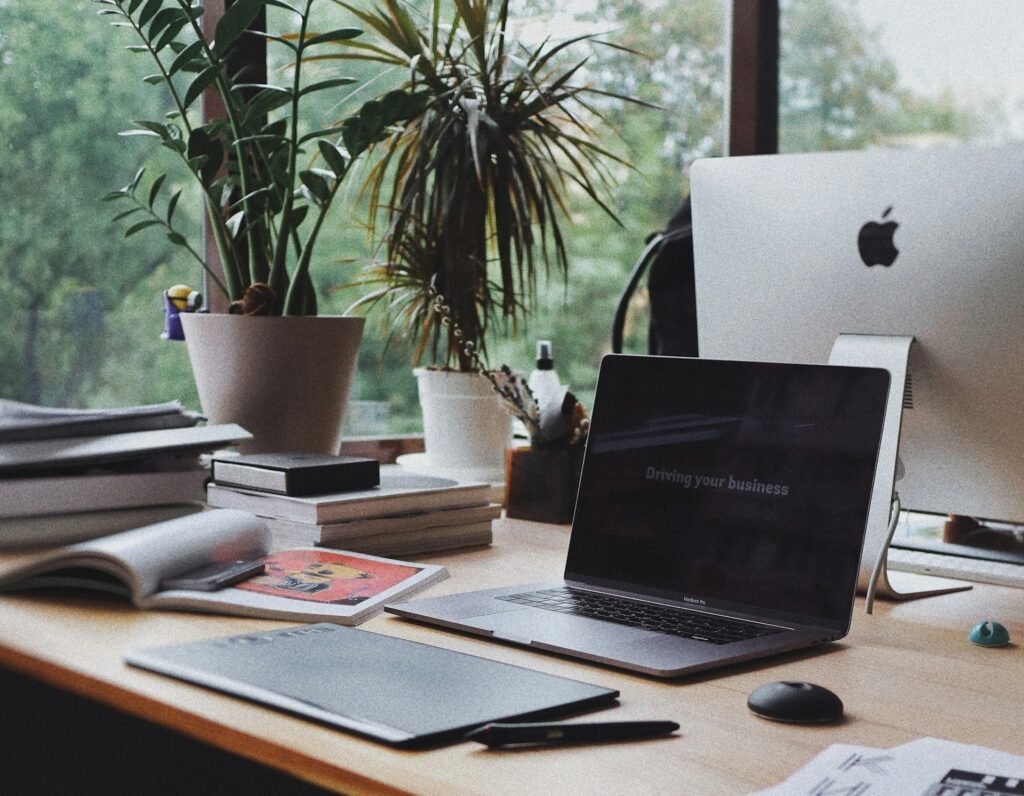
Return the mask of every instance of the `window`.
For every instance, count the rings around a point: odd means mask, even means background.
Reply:
[[[0,222],[0,308],[6,321],[0,333],[0,396],[50,405],[116,405],[180,398],[191,407],[198,403],[184,346],[159,340],[163,325],[162,291],[176,283],[201,284],[201,271],[157,230],[147,228],[123,240],[128,224],[111,222],[126,207],[102,201],[103,195],[128,183],[138,168],[147,167],[145,181],[175,165],[173,157],[145,141],[117,136],[137,119],[158,119],[167,105],[161,86],[142,82],[153,69],[148,55],[124,49],[135,42],[130,32],[112,29],[88,0],[64,3],[60,15],[44,4],[17,0],[0,0],[0,179],[8,196]],[[697,156],[722,152],[725,4],[720,0],[571,0],[517,0],[523,36],[578,30],[609,30],[609,38],[647,54],[643,57],[597,47],[588,66],[594,83],[664,106],[664,112],[608,103],[607,112],[622,138],[609,137],[609,145],[635,163],[635,171],[624,170],[613,198],[622,228],[584,200],[572,208],[570,282],[566,285],[556,278],[540,286],[536,311],[518,335],[498,334],[491,345],[490,361],[530,370],[536,338],[553,338],[560,375],[589,405],[599,359],[608,346],[610,320],[628,271],[648,232],[662,227],[686,191],[685,167]],[[412,432],[420,422],[409,350],[388,338],[388,329],[373,317],[367,326],[349,419],[349,434]],[[355,179],[349,181],[347,201],[336,205],[315,266],[325,312],[343,312],[359,294],[346,286],[370,252]],[[319,122],[335,119],[356,99],[342,89],[318,107]],[[180,203],[176,218],[195,232],[200,222],[197,197]],[[640,305],[629,339],[634,350],[645,349],[646,320]],[[290,32],[288,14],[272,8],[267,23],[271,31]],[[322,2],[323,28],[345,19],[339,6]],[[172,171],[165,186],[193,190],[185,174]],[[279,48],[269,47],[271,80],[282,67]],[[367,78],[357,64],[343,72]],[[221,2],[210,2],[206,12],[215,13]]]
[[[789,152],[862,148],[868,146],[934,146],[954,143],[997,144],[1024,137],[1024,7],[1012,0],[992,0],[972,7],[970,13],[953,0],[892,2],[881,0],[788,0],[782,4],[780,76],[780,151]]]
[[[53,405],[118,405],[180,398],[191,406],[199,406],[185,350],[159,340],[163,324],[161,291],[178,282],[200,283],[200,272],[160,235],[139,234],[123,240],[125,226],[110,223],[114,215],[124,209],[102,201],[103,195],[128,183],[139,167],[155,168],[153,147],[116,135],[134,120],[161,114],[164,103],[157,90],[140,79],[148,72],[142,55],[125,51],[129,38],[110,28],[88,0],[61,4],[59,14],[52,4],[6,0],[0,3],[0,178],[4,199],[0,217],[0,297],[0,393],[2,397]],[[197,229],[198,217],[189,217],[185,201],[178,215],[180,225]],[[190,190],[186,175],[172,171],[167,180]]]
[[[607,39],[637,51],[637,55],[601,45],[575,53],[590,56],[586,80],[608,91],[636,97],[663,109],[648,109],[610,99],[602,109],[615,133],[606,135],[605,143],[632,163],[635,169],[622,169],[610,200],[622,223],[621,227],[581,194],[571,209],[572,223],[566,224],[570,262],[568,284],[555,275],[540,284],[533,312],[520,330],[496,330],[488,345],[490,365],[508,364],[525,372],[532,370],[536,339],[552,339],[557,370],[587,406],[591,406],[600,358],[609,348],[611,320],[630,269],[649,233],[663,227],[687,191],[686,167],[697,157],[722,153],[725,88],[724,26],[726,5],[720,0],[574,0],[516,0],[517,34],[528,40],[608,31]],[[397,340],[389,340],[387,323],[371,315],[361,350],[359,371],[350,406],[349,433],[400,433],[417,429],[420,421],[415,382],[411,375],[411,352]],[[367,209],[359,200],[357,179],[346,188],[349,202],[336,209],[326,244],[319,249],[318,279],[321,289],[349,283],[372,247],[359,224]],[[645,296],[640,295],[626,334],[631,350],[646,350]],[[329,28],[351,21],[329,3],[322,8],[318,27]],[[330,311],[341,311],[359,296],[355,291],[342,289],[328,294]],[[273,13],[267,24],[274,33],[288,31],[288,15]],[[386,85],[387,75],[374,76],[354,65],[343,67],[350,74]],[[345,96],[325,105],[321,121],[328,121],[343,109]]]
[[[780,7],[779,150],[785,152],[859,149],[869,147],[938,147],[958,144],[1001,145],[1024,137],[1024,5],[1012,0],[990,0],[970,7],[952,0],[906,0],[897,4],[880,0],[785,0]],[[928,515],[903,515],[896,537],[941,538],[941,521]],[[997,525],[1003,532],[999,549],[1011,549],[1014,529]],[[970,522],[958,525],[970,531]]]
[[[110,224],[120,207],[102,201],[103,194],[128,182],[138,167],[164,171],[171,161],[143,142],[117,137],[133,120],[162,113],[161,88],[144,84],[147,56],[125,51],[131,34],[111,29],[86,0],[62,4],[63,14],[28,0],[0,0],[0,175],[7,199],[0,220],[0,307],[5,321],[0,334],[0,396],[59,405],[111,405],[179,398],[198,405],[184,346],[162,342],[161,290],[180,282],[200,283],[199,269],[152,229],[122,240],[125,226]],[[490,347],[490,362],[530,370],[536,338],[553,339],[559,375],[590,405],[599,359],[607,349],[610,319],[630,266],[649,232],[662,228],[687,190],[686,169],[696,157],[724,152],[730,15],[739,32],[751,19],[772,22],[775,0],[515,0],[522,36],[607,29],[609,39],[641,52],[645,57],[598,46],[587,65],[594,83],[662,106],[661,112],[610,102],[606,113],[619,134],[607,142],[636,165],[623,173],[613,195],[622,228],[582,199],[572,209],[570,283],[541,283],[535,311],[524,328],[495,337]],[[1014,0],[991,0],[968,14],[950,0],[893,4],[878,0],[783,0],[780,11],[778,104],[760,108],[760,121],[778,116],[778,148],[788,152],[884,145],[928,145],[952,141],[997,142],[1024,136],[1024,48],[1019,47],[1024,11]],[[374,318],[368,323],[349,420],[349,433],[408,433],[420,423],[409,352]],[[344,312],[359,294],[346,286],[370,252],[356,180],[349,181],[347,201],[335,206],[316,269],[325,312]],[[742,89],[770,75],[771,47],[754,65],[734,64],[731,78]],[[646,350],[645,296],[638,296],[627,332],[627,350]],[[320,120],[336,118],[356,96],[324,96]],[[180,223],[198,226],[197,202],[181,202]],[[268,25],[272,31],[288,32],[288,15],[272,8]],[[344,18],[338,5],[321,3],[324,27]],[[732,128],[755,125],[759,118],[740,116],[733,107]],[[168,179],[191,191],[185,175],[173,172]],[[270,47],[270,72],[284,66]]]

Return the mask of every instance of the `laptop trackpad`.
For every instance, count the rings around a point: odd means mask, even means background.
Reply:
[[[594,650],[607,652],[620,644],[635,645],[639,640],[658,635],[645,630],[579,616],[529,608],[523,610],[475,618],[474,624],[492,630],[495,637],[522,644],[539,642],[546,646],[583,651]]]

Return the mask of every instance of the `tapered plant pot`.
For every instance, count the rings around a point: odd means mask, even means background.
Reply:
[[[300,452],[337,453],[340,445],[344,416],[365,319],[357,317],[289,317],[183,313],[181,317],[191,364],[204,414],[214,423],[237,423],[253,434],[253,440],[240,446],[242,452]]]
[[[512,441],[512,418],[493,391],[490,382],[481,374],[429,369],[415,369],[423,418],[425,458],[430,467],[440,473],[494,482],[503,481],[505,450]]]

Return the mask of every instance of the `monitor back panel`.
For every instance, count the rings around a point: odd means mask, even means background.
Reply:
[[[912,388],[904,415],[901,453],[907,472],[897,486],[905,505],[918,510],[1024,521],[1024,365],[1024,206],[1019,176],[1024,173],[1024,147],[1009,148],[858,152],[717,159],[697,162],[692,173],[699,348],[702,357],[813,363],[826,363],[838,333],[858,333],[914,336],[909,370]],[[895,259],[884,238],[891,233]]]

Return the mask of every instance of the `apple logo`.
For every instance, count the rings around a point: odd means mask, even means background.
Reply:
[[[893,238],[898,225],[895,221],[890,220],[883,223],[872,221],[864,224],[859,233],[858,240],[858,245],[860,256],[865,265],[870,267],[876,265],[891,266],[899,254],[899,250],[895,247]],[[885,210],[882,216],[883,221],[888,218],[894,208],[891,206]]]

